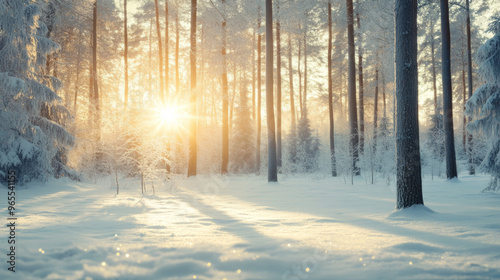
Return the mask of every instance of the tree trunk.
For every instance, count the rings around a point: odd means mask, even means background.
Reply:
[[[273,39],[272,0],[266,0],[266,100],[268,135],[268,182],[278,182],[277,171],[277,165],[276,144],[275,133],[273,88]]]
[[[256,105],[255,101],[256,95],[256,84],[255,86],[256,80],[256,56],[255,54],[256,50],[256,46],[255,37],[256,33],[254,29],[252,37],[252,118],[255,122],[256,116]]]
[[[386,100],[386,92],[385,77],[383,71],[382,73],[382,87],[383,109],[383,118],[385,119],[387,117]]]
[[[233,63],[233,88],[231,96],[230,94],[229,105],[230,103],[229,108],[229,134],[231,134],[231,130],[233,127],[233,117],[235,101],[236,97],[237,79],[237,64],[235,63]]]
[[[434,25],[431,16],[431,23],[430,21],[431,29],[431,51],[432,71],[433,86],[434,98],[434,110],[436,115],[439,113],[437,99],[437,85],[436,76],[435,55],[435,49],[434,30]]]
[[[165,103],[164,89],[163,70],[163,50],[162,45],[161,32],[159,18],[159,13],[158,0],[155,0],[156,25],[157,33],[158,45],[159,65],[159,71],[160,91],[160,99],[163,104]]]
[[[101,131],[100,124],[101,120],[99,96],[98,84],[97,67],[97,0],[95,0],[93,8],[93,29],[92,36],[93,34],[92,43],[92,75],[91,75],[93,91],[93,96],[92,105],[94,112],[94,127],[96,131],[97,141],[98,142],[100,141],[100,137]]]
[[[350,134],[350,153],[352,161],[352,170],[353,174],[357,175],[361,174],[357,165],[358,159],[358,146],[359,142],[358,133],[357,105],[356,98],[356,81],[355,56],[354,33],[354,29],[353,22],[354,24],[353,13],[353,0],[346,0],[347,8],[348,32],[348,50],[349,72],[349,80],[348,84],[349,90],[349,112]]]
[[[374,148],[376,145],[377,132],[378,124],[378,108],[379,84],[379,77],[378,62],[378,58],[375,72],[375,86],[374,105],[374,122],[373,126],[374,126],[373,134],[374,144]]]
[[[303,108],[304,112],[302,116],[303,117],[307,115],[307,91],[308,77],[307,48],[307,25],[304,25],[304,83],[303,102]]]
[[[206,26],[201,23],[200,26],[201,31],[200,38],[200,45],[198,49],[199,55],[200,53],[199,63],[200,67],[199,68],[200,72],[199,73],[199,83],[197,83],[199,88],[200,96],[201,101],[200,99],[201,104],[204,104],[205,99],[207,98],[205,94],[204,87],[205,89],[205,57],[203,54],[205,38],[205,34]],[[198,113],[201,118],[201,119],[205,120],[205,110],[204,106],[200,106],[200,110]],[[202,126],[206,125],[208,123],[206,122],[201,122]]]
[[[148,87],[148,92],[151,96],[152,92],[152,73],[151,69],[152,61],[152,24],[153,26],[152,19],[151,19],[150,23],[149,38],[149,55],[148,72],[148,76],[149,80]]]
[[[227,37],[226,21],[227,20],[223,19],[222,26],[222,60],[223,66],[221,79],[222,81],[222,102],[223,120],[223,124],[222,147],[222,160],[221,173],[225,175],[228,171],[229,145],[229,138],[228,115],[228,81],[227,72],[226,49],[226,41],[227,43],[226,35]],[[222,0],[222,3],[225,8],[226,1]]]
[[[165,95],[167,99],[169,96],[169,70],[170,72],[169,65],[169,15],[169,11],[168,0],[165,0]]]
[[[472,73],[471,38],[471,32],[470,15],[470,11],[469,0],[466,0],[466,20],[467,46],[468,76],[468,98],[472,97],[473,91],[473,79]],[[468,166],[469,175],[474,175],[475,171],[472,147],[473,149],[473,137],[471,133],[468,133],[468,158],[469,168]],[[470,116],[469,119],[470,122]]]
[[[179,55],[180,35],[180,28],[179,17],[178,12],[179,14],[178,7],[177,6],[175,22],[176,20],[176,37],[175,56],[175,78],[176,94],[179,95],[180,93],[180,86],[179,59]]]
[[[79,80],[81,69],[81,58],[82,56],[81,51],[81,47],[78,47],[77,55],[76,72],[75,90],[74,97],[74,115],[75,119],[76,119],[78,112],[78,98],[79,88],[80,78]],[[80,44],[81,36],[78,36]]]
[[[453,124],[453,115],[451,71],[451,55],[450,51],[451,47],[450,42],[449,10],[448,4],[448,0],[441,0],[441,18],[442,40],[442,73],[443,95],[443,110],[444,124],[445,142],[446,164],[446,170],[447,178],[450,179],[457,177],[457,172],[454,137]]]
[[[332,68],[332,47],[333,43],[332,32],[332,4],[330,0],[328,2],[328,62],[328,94],[329,116],[329,127],[330,145],[331,167],[332,176],[335,177],[337,176],[336,165],[335,153],[334,136],[334,125],[333,102],[333,91]]]
[[[46,17],[47,34],[47,38],[51,38],[51,34],[54,27],[54,20],[56,13],[56,9],[54,5],[53,1],[49,1],[48,4],[48,13]],[[45,71],[46,75],[51,75],[51,65],[53,64],[52,59],[54,58],[55,54],[48,54],[46,58],[46,67]]]
[[[465,72],[465,60],[464,47],[462,43],[461,53],[462,59],[462,74],[461,72],[462,79],[463,101],[463,105],[462,122],[463,120],[462,126],[463,124],[462,131],[462,140],[463,152],[467,154],[467,134],[466,130],[467,118],[465,115],[466,104],[467,100],[467,94]]]
[[[129,92],[128,75],[128,39],[127,18],[127,0],[124,0],[124,53],[125,73],[125,80],[124,101],[124,105],[126,109],[128,106],[128,96]]]
[[[289,77],[290,95],[290,99],[291,117],[292,129],[295,129],[296,125],[296,120],[294,98],[293,76],[292,57],[292,44],[291,35],[289,32],[288,37],[288,45],[289,49],[288,53],[289,71]]]
[[[302,85],[302,81],[301,62],[301,57],[302,41],[300,38],[298,41],[298,66],[299,84],[299,102],[300,116],[302,116],[303,112],[303,106],[302,89],[303,89]],[[300,28],[300,23],[299,25],[299,30]]]
[[[360,19],[359,12],[356,12],[357,23],[358,33],[358,72],[359,78],[358,76],[359,88],[359,146],[359,151],[361,155],[364,153],[364,132],[365,128],[364,119],[364,88],[363,65],[363,57],[362,40],[362,36],[360,28]],[[359,2],[360,1],[356,0],[356,3],[359,7]]]
[[[282,87],[281,64],[281,43],[280,24],[279,17],[276,22],[276,27],[277,63],[277,103],[276,107],[277,111],[277,167],[282,167],[282,134],[281,136],[282,130]],[[279,2],[277,2],[277,13],[279,16]]]
[[[261,173],[260,172],[261,158],[260,150],[261,142],[261,89],[262,85],[261,74],[262,60],[261,55],[262,35],[258,34],[257,53],[258,57],[257,70],[257,90],[258,94],[257,99],[257,134],[256,157],[256,166],[257,174]],[[258,26],[257,30],[260,30],[261,24],[261,9],[259,5],[258,12]]]
[[[191,20],[190,43],[190,53],[191,83],[190,88],[191,86],[190,106],[191,116],[189,132],[189,154],[188,173],[188,177],[196,176],[197,172],[197,122],[196,118],[197,114],[197,99],[196,84],[197,80],[196,75],[196,36],[197,14],[197,0],[191,0]]]
[[[165,0],[165,103],[167,103],[169,96],[169,11],[168,0]],[[169,157],[171,153],[171,143],[170,139],[167,139],[166,147],[166,151],[167,157]],[[171,165],[169,161],[167,161],[166,168],[167,173],[170,173],[171,169]]]
[[[395,48],[396,76],[397,122],[396,142],[397,189],[397,209],[406,208],[416,204],[423,204],[419,142],[418,103],[417,35],[417,1],[396,0],[395,5],[395,40],[396,44]]]

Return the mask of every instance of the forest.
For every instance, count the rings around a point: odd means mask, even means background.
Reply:
[[[186,1],[73,1],[55,0],[51,1],[4,1],[2,26],[2,61],[4,77],[4,132],[1,166],[22,169],[19,181],[44,180],[51,176],[92,177],[110,173],[143,178],[145,188],[174,174],[193,176],[197,174],[270,174],[269,180],[277,181],[277,172],[287,174],[321,172],[343,177],[348,181],[363,172],[372,183],[378,177],[391,181],[396,173],[395,144],[398,112],[397,85],[394,63],[395,46],[394,3],[390,1],[275,1],[270,15],[262,1],[203,1],[199,3]],[[482,1],[447,4],[448,15],[440,15],[440,2],[418,1],[417,34],[418,93],[418,130],[414,136],[420,137],[422,171],[431,176],[455,178],[458,170],[468,170],[471,175],[488,155],[496,158],[495,151],[488,152],[488,134],[498,125],[479,120],[488,114],[483,106],[489,96],[474,98],[466,111],[467,102],[477,88],[496,81],[498,68],[484,69],[497,58],[493,50],[477,50],[495,30],[499,20],[492,13],[499,5]],[[21,109],[6,105],[14,95]],[[11,34],[19,29],[27,29],[21,35]],[[22,17],[30,8],[31,18]],[[31,102],[16,96],[19,92]],[[401,107],[414,106],[401,101]],[[491,22],[485,19],[487,14],[493,17]]]
[[[311,222],[321,227],[316,240],[325,240],[331,223],[337,218],[359,227],[366,225],[358,217],[370,217],[370,207],[350,208],[351,194],[373,206],[380,220],[367,222],[369,229],[389,234],[391,227],[411,227],[414,219],[424,224],[427,241],[458,249],[460,218],[446,216],[452,208],[466,203],[470,196],[482,212],[458,210],[471,220],[484,214],[485,220],[477,221],[481,238],[464,245],[500,248],[497,223],[500,181],[500,3],[495,0],[71,0],[0,0],[0,184],[14,193],[11,172],[19,189],[28,193],[26,207],[37,214],[20,210],[33,235],[45,218],[41,198],[57,197],[68,201],[58,206],[61,214],[76,203],[86,209],[72,215],[80,220],[75,227],[87,229],[86,238],[94,231],[85,226],[90,197],[101,207],[116,206],[108,211],[121,219],[98,217],[106,231],[130,230],[137,233],[142,225],[155,226],[141,236],[140,245],[165,235],[177,240],[172,247],[192,251],[177,236],[196,244],[195,236],[162,232],[156,223],[164,202],[176,205],[173,221],[198,210],[221,228],[230,227],[246,242],[232,241],[228,250],[242,250],[239,261],[243,266],[252,260],[250,243],[274,244],[261,223],[269,210],[253,208],[262,205],[288,211],[283,217],[293,217],[292,211],[325,217]],[[194,255],[192,266],[153,264],[154,272],[124,271],[105,272],[98,270],[112,265],[99,260],[95,270],[84,268],[82,274],[59,267],[57,274],[23,274],[24,279],[80,279],[87,274],[92,279],[122,279],[125,275],[153,279],[309,279],[309,272],[319,267],[306,258],[299,270],[286,271],[290,265],[276,261],[289,253],[282,248],[277,251],[257,250],[278,266],[268,270],[264,260],[257,267],[269,274],[261,274],[257,269],[244,276],[239,268],[228,274],[217,254],[197,268],[195,264],[202,252],[182,252]],[[375,274],[382,277],[392,258],[403,259],[392,250],[433,255],[441,249],[410,241],[392,247]],[[500,278],[500,268],[489,251],[478,249],[477,256],[492,269],[479,269],[470,277]],[[86,258],[82,246],[60,253],[55,243],[50,245],[65,261],[76,253],[80,267]],[[355,268],[348,262],[345,270],[318,272],[312,279],[329,279],[333,275],[347,277]],[[452,223],[454,243],[446,243],[437,228],[441,221]],[[472,271],[459,262],[442,275],[452,277]],[[299,237],[309,251],[296,254],[299,263],[315,248],[327,246],[306,242],[307,237]],[[426,270],[422,261],[423,274],[414,274],[415,280],[440,273]],[[173,258],[157,246],[147,254]],[[410,240],[418,237],[416,231],[396,231]],[[241,200],[243,210],[233,209],[230,197]],[[184,222],[194,227],[205,224],[201,218]],[[131,229],[119,223],[132,217],[136,219]],[[96,253],[101,260],[111,254],[103,247]],[[340,218],[328,212],[335,208],[334,201],[340,205]],[[286,231],[294,231],[284,219],[276,218]],[[401,269],[394,279],[406,279],[406,269]],[[441,201],[435,197],[452,195],[456,184],[456,195]],[[283,196],[283,202],[274,201],[269,195]],[[278,237],[290,247],[291,237]],[[305,215],[297,224],[308,225]],[[222,242],[216,233],[210,241]],[[351,248],[346,254],[358,260]],[[255,211],[260,216],[242,217]],[[61,231],[73,231],[69,225]],[[314,263],[326,262],[314,257]]]

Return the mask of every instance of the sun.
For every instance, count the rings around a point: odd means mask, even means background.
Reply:
[[[187,106],[181,102],[177,100],[170,100],[162,104],[158,104],[151,112],[147,121],[148,125],[154,126],[155,131],[161,132],[176,133],[184,133],[186,130],[186,120],[191,119],[187,111]]]
[[[161,105],[154,110],[153,119],[154,117],[154,122],[158,124],[158,129],[180,129],[183,125],[183,123],[187,115],[184,113],[185,111],[182,105],[177,102],[170,102],[166,104]]]
[[[164,123],[171,124],[176,123],[178,120],[179,116],[176,109],[174,107],[170,106],[168,106],[160,109],[158,115],[160,121]]]

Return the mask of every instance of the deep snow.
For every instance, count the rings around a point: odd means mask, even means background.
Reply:
[[[488,176],[461,176],[459,180],[449,181],[424,179],[424,200],[427,207],[417,207],[395,212],[395,186],[380,182],[372,186],[362,178],[356,178],[354,185],[345,184],[343,178],[330,178],[319,175],[281,176],[280,183],[267,184],[264,177],[208,176],[187,179],[175,178],[175,182],[156,187],[156,194],[142,195],[138,181],[122,179],[120,194],[116,194],[111,178],[93,183],[80,183],[61,179],[17,189],[17,273],[8,272],[5,260],[0,271],[0,279],[271,279],[500,279],[500,193],[480,193],[489,180]],[[8,229],[2,227],[0,251],[6,261]],[[2,188],[0,206],[6,219],[7,215],[7,190]]]

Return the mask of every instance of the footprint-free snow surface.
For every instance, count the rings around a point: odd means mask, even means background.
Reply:
[[[8,228],[4,226],[0,232],[2,263],[0,279],[155,279],[294,279],[500,279],[500,193],[480,193],[489,180],[487,176],[463,176],[458,180],[449,181],[424,179],[424,195],[425,205],[395,212],[395,183],[379,182],[372,185],[362,178],[356,178],[353,185],[341,178],[326,178],[311,175],[302,177],[282,177],[279,183],[268,184],[264,177],[238,177],[200,176],[195,179],[176,179],[171,182],[155,186],[155,195],[148,184],[147,194],[142,194],[139,182],[122,179],[118,196],[111,180],[83,183],[61,179],[17,189],[16,258],[15,274],[7,270]],[[0,206],[7,220],[7,190],[2,187]]]

